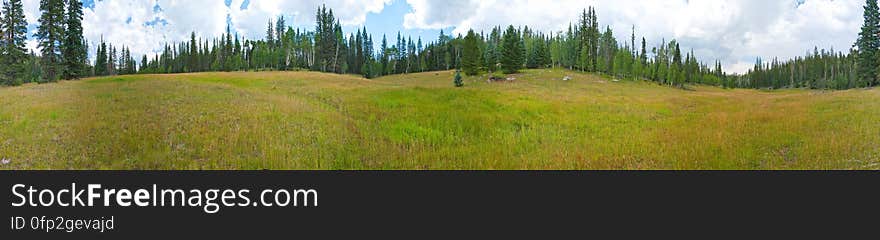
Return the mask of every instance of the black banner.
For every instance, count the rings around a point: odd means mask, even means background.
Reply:
[[[720,233],[731,234],[760,229],[803,231],[845,223],[852,230],[875,228],[880,217],[880,198],[876,193],[880,172],[606,172],[554,171],[550,172],[486,171],[283,171],[217,172],[195,171],[8,171],[0,172],[3,221],[3,239],[122,239],[237,238],[250,239],[273,236],[287,239],[308,238],[446,238],[507,237],[548,239],[590,236],[602,232],[621,238],[640,236],[676,236],[696,230],[716,230]],[[143,189],[141,202],[149,206],[121,206],[117,197],[93,198],[93,206],[58,206],[76,201],[60,190],[83,190],[82,203],[88,204],[89,184],[101,184],[94,192],[132,190],[128,203],[134,202],[136,189]],[[192,191],[200,193],[201,206],[164,206],[151,198],[163,190],[181,189],[193,198]],[[213,214],[204,207],[209,190],[218,190],[214,203],[222,204],[224,190],[232,191],[227,197],[234,206],[218,206]],[[49,195],[59,196],[50,206],[30,206],[28,201],[49,203]],[[84,228],[90,221],[103,229]],[[299,197],[296,207],[286,195]],[[297,190],[314,190],[313,195]],[[290,192],[276,195],[282,189]],[[287,206],[276,206],[287,201]],[[28,196],[30,187],[34,196]]]

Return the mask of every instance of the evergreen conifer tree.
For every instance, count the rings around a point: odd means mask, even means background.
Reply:
[[[64,32],[64,38],[62,46],[64,66],[63,79],[78,79],[86,75],[85,73],[87,57],[87,51],[83,35],[82,20],[83,16],[82,7],[82,3],[78,0],[67,0],[67,14],[65,18],[65,22],[66,29]]]
[[[464,39],[464,45],[462,51],[462,68],[466,74],[470,76],[474,76],[479,73],[480,63],[483,61],[480,59],[481,53],[478,44],[479,39],[478,38],[473,30],[470,30]]]
[[[2,84],[11,85],[17,85],[23,83],[26,77],[25,68],[25,63],[28,57],[25,47],[27,24],[25,17],[21,0],[9,0],[3,2],[2,11],[0,21],[0,33],[3,33],[0,37],[0,65],[2,69],[2,75],[5,80]]]
[[[864,7],[864,22],[856,44],[858,48],[858,76],[863,85],[868,86],[875,86],[880,84],[877,80],[880,73],[880,51],[880,9],[876,0],[866,0],[866,4]]]
[[[506,73],[516,73],[522,68],[523,62],[523,47],[519,33],[511,24],[505,32],[502,43],[502,55],[501,64],[502,70]]]
[[[42,82],[49,82],[56,81],[63,71],[63,62],[61,50],[61,45],[64,35],[64,0],[40,0],[39,8],[41,12],[39,20],[38,30],[35,36],[39,41],[38,46],[41,51],[41,64],[43,69],[42,78]]]

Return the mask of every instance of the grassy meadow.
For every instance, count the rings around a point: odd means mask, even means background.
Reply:
[[[646,82],[614,81],[604,77],[555,69],[524,71],[513,82],[487,83],[483,77],[466,77],[464,88],[453,88],[453,71],[391,76],[369,80],[360,77],[309,72],[253,72],[118,76],[0,88],[0,159],[4,159],[1,169],[880,169],[880,89],[836,91],[784,90],[780,91],[730,90],[708,87],[680,90]]]

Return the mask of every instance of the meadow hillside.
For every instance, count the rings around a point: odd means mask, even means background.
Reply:
[[[815,91],[803,90],[763,91],[704,87],[682,90],[646,82],[614,81],[596,75],[549,69],[524,71],[511,83],[487,83],[483,77],[467,77],[463,89],[452,86],[453,72],[436,72],[389,76],[371,80],[353,76],[306,72],[250,72],[120,76],[0,88],[0,169],[880,169],[880,90]]]

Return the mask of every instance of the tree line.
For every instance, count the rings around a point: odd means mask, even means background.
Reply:
[[[519,29],[511,25],[504,30],[500,27],[495,27],[489,34],[477,33],[472,30],[462,39],[462,70],[468,75],[478,75],[482,72],[494,72],[499,70],[505,73],[515,73],[524,68],[538,68],[557,67],[606,74],[617,78],[647,80],[670,86],[682,87],[686,84],[702,84],[722,86],[733,86],[725,82],[726,77],[719,61],[711,66],[699,61],[693,51],[683,53],[679,43],[674,40],[668,42],[664,40],[661,44],[650,49],[652,55],[648,56],[647,41],[643,36],[637,44],[634,27],[629,41],[620,42],[616,39],[610,25],[601,31],[595,8],[588,8],[581,13],[578,22],[571,24],[566,31],[548,35],[533,31],[526,27]]]
[[[370,78],[394,74],[457,69],[470,76],[486,73],[516,73],[522,69],[555,67],[602,74],[621,79],[645,80],[676,87],[684,87],[688,84],[712,85],[727,88],[796,88],[841,89],[876,86],[880,72],[880,20],[876,0],[867,0],[865,8],[865,22],[855,47],[847,53],[814,49],[813,53],[787,61],[757,59],[755,67],[745,74],[725,74],[718,60],[710,65],[699,61],[693,50],[687,51],[674,39],[649,47],[645,38],[637,38],[634,25],[629,39],[618,41],[609,25],[602,30],[594,8],[585,9],[576,21],[563,31],[546,34],[527,27],[497,26],[487,33],[470,30],[465,36],[446,35],[441,29],[439,38],[428,42],[399,34],[390,41],[384,34],[378,47],[365,27],[346,35],[331,9],[321,5],[317,10],[315,29],[294,28],[289,26],[283,17],[268,21],[264,39],[246,39],[233,32],[229,26],[222,36],[210,39],[197,38],[194,31],[188,41],[166,44],[162,52],[152,56],[142,55],[139,60],[124,46],[115,46],[102,40],[94,49],[95,61],[89,64],[87,58],[88,45],[82,35],[82,3],[77,0],[40,0],[41,15],[37,35],[40,55],[25,52],[26,26],[20,0],[6,0],[3,5],[0,28],[3,59],[2,82],[8,86],[29,82],[47,82],[91,76],[130,74],[221,71],[306,70],[346,74],[355,74]]]
[[[777,59],[765,63],[763,59],[758,58],[754,67],[746,75],[736,77],[736,87],[763,89],[799,88],[822,89],[834,89],[838,90],[874,86],[871,82],[873,78],[863,80],[858,77],[858,62],[856,57],[858,53],[853,49],[849,53],[835,52],[833,48],[829,50],[815,48],[812,52],[788,61],[781,61]]]
[[[345,37],[340,22],[335,18],[332,9],[320,6],[316,14],[316,26],[314,30],[296,29],[287,25],[283,16],[268,22],[265,38],[257,40],[246,39],[232,32],[230,27],[218,38],[208,40],[197,38],[194,31],[190,36],[189,41],[170,44],[166,44],[163,51],[151,58],[144,55],[134,73],[174,73],[216,71],[309,70],[345,74],[356,74],[371,78],[385,75],[453,69],[458,66],[458,39],[442,34],[436,42],[425,43],[420,39],[405,38],[398,34],[395,43],[390,43],[384,35],[379,49],[374,49],[374,40],[364,27]],[[95,74],[99,76],[132,73],[131,67],[124,71],[116,70],[121,66],[136,66],[138,62],[133,60],[128,51],[123,47],[122,55],[117,57],[115,47],[106,47],[102,39],[101,45],[98,49]]]
[[[0,12],[0,32],[2,36],[0,40],[0,54],[2,61],[0,80],[4,85],[18,85],[29,82],[52,82],[62,79],[78,79],[86,76],[90,76],[92,71],[87,59],[88,53],[87,43],[83,36],[82,20],[83,14],[82,10],[83,4],[78,0],[40,0],[39,7],[41,14],[39,18],[37,31],[34,36],[37,40],[40,51],[39,57],[36,53],[26,51],[25,44],[27,37],[27,25],[21,0],[4,0]]]
[[[781,61],[774,59],[770,62],[764,62],[762,58],[757,59],[754,67],[747,73],[741,76],[737,76],[735,81],[736,87],[769,89],[790,88],[834,89],[841,90],[855,88],[874,87],[880,85],[880,11],[876,0],[867,0],[864,9],[864,22],[855,45],[847,52],[836,52],[833,48],[829,50],[815,48],[803,56],[786,61]]]
[[[383,35],[378,49],[374,49],[374,40],[365,27],[346,36],[331,9],[322,6],[317,9],[315,29],[311,31],[287,26],[283,17],[268,22],[264,39],[252,40],[240,37],[229,29],[218,38],[203,40],[192,33],[189,41],[167,44],[162,52],[152,58],[142,57],[136,73],[173,73],[215,71],[306,70],[346,74],[355,74],[370,78],[388,75],[444,70],[459,69],[472,76],[485,72],[515,73],[524,68],[537,68],[558,67],[576,70],[602,73],[628,79],[649,79],[662,84],[680,87],[687,83],[721,85],[725,76],[718,63],[711,67],[698,61],[693,52],[683,53],[678,43],[674,40],[651,49],[652,58],[648,57],[645,38],[641,38],[641,50],[636,46],[635,31],[629,44],[619,45],[610,27],[601,32],[594,8],[585,9],[577,24],[572,24],[567,31],[548,35],[525,27],[497,26],[488,34],[469,31],[466,36],[450,36],[441,31],[438,39],[428,42],[398,34],[392,43]],[[137,64],[123,47],[121,55],[117,57],[113,46],[106,50],[103,40],[97,52],[95,75],[107,75],[133,73],[130,66],[124,71],[115,70],[120,66],[129,66]]]

